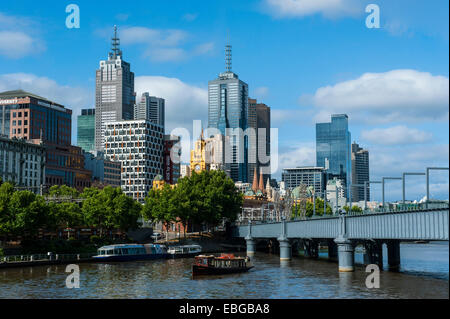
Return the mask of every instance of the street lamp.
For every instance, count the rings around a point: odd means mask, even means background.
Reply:
[[[437,167],[427,167],[426,170],[426,192],[427,190],[426,199],[426,207],[428,210],[429,194],[429,171],[432,170],[449,170],[449,168]]]
[[[424,173],[406,172],[404,172],[402,178],[402,202],[404,206],[405,204],[405,176],[408,175],[414,175],[418,176],[427,175]]]
[[[384,190],[385,180],[400,180],[403,178],[399,177],[382,177],[382,206],[384,211],[385,205],[385,197]]]

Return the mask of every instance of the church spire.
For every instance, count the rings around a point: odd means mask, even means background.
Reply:
[[[264,193],[265,192],[263,180],[263,175],[261,170],[260,175],[259,186],[259,190]]]
[[[256,193],[256,192],[258,189],[258,184],[257,173],[256,166],[254,170],[253,182],[252,186],[252,190]]]

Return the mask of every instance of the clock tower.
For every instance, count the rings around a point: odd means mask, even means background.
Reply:
[[[200,139],[195,142],[194,150],[191,150],[190,168],[192,173],[193,172],[199,173],[202,171],[209,170],[209,162],[207,165],[206,160],[206,142],[203,135],[203,129],[201,134]]]

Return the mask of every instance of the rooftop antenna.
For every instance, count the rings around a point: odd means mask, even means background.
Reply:
[[[114,37],[110,40],[112,40],[111,44],[112,46],[111,50],[112,50],[111,56],[115,59],[118,57],[116,56],[122,56],[122,53],[119,46],[120,46],[120,40],[117,35],[117,27],[118,26],[114,25]]]
[[[227,45],[225,46],[226,68],[226,72],[232,72],[232,47],[230,43],[230,37],[229,32],[228,30],[227,39]]]

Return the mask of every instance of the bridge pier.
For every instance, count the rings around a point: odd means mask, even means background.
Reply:
[[[286,238],[279,238],[278,241],[279,241],[280,253],[280,261],[284,261],[291,260],[292,256],[292,252],[291,245],[288,239]]]
[[[377,264],[380,269],[383,269],[383,249],[382,251],[383,242],[379,240],[371,240],[373,241],[369,241],[365,242],[364,246],[366,251],[364,255],[364,264],[368,265],[369,264]]]
[[[353,272],[354,270],[354,247],[352,241],[345,237],[341,236],[334,240],[337,245],[338,249],[338,254],[339,272]]]
[[[314,258],[318,258],[319,256],[319,242],[311,239],[305,239],[307,240],[303,240],[304,256],[307,257]]]
[[[247,255],[254,255],[254,254],[256,251],[256,243],[251,233],[252,228],[252,224],[251,220],[249,220],[248,229],[248,233],[246,237],[245,237],[247,249]]]
[[[387,242],[388,260],[389,270],[394,271],[395,271],[399,270],[400,264],[400,241],[398,240],[389,240]]]

